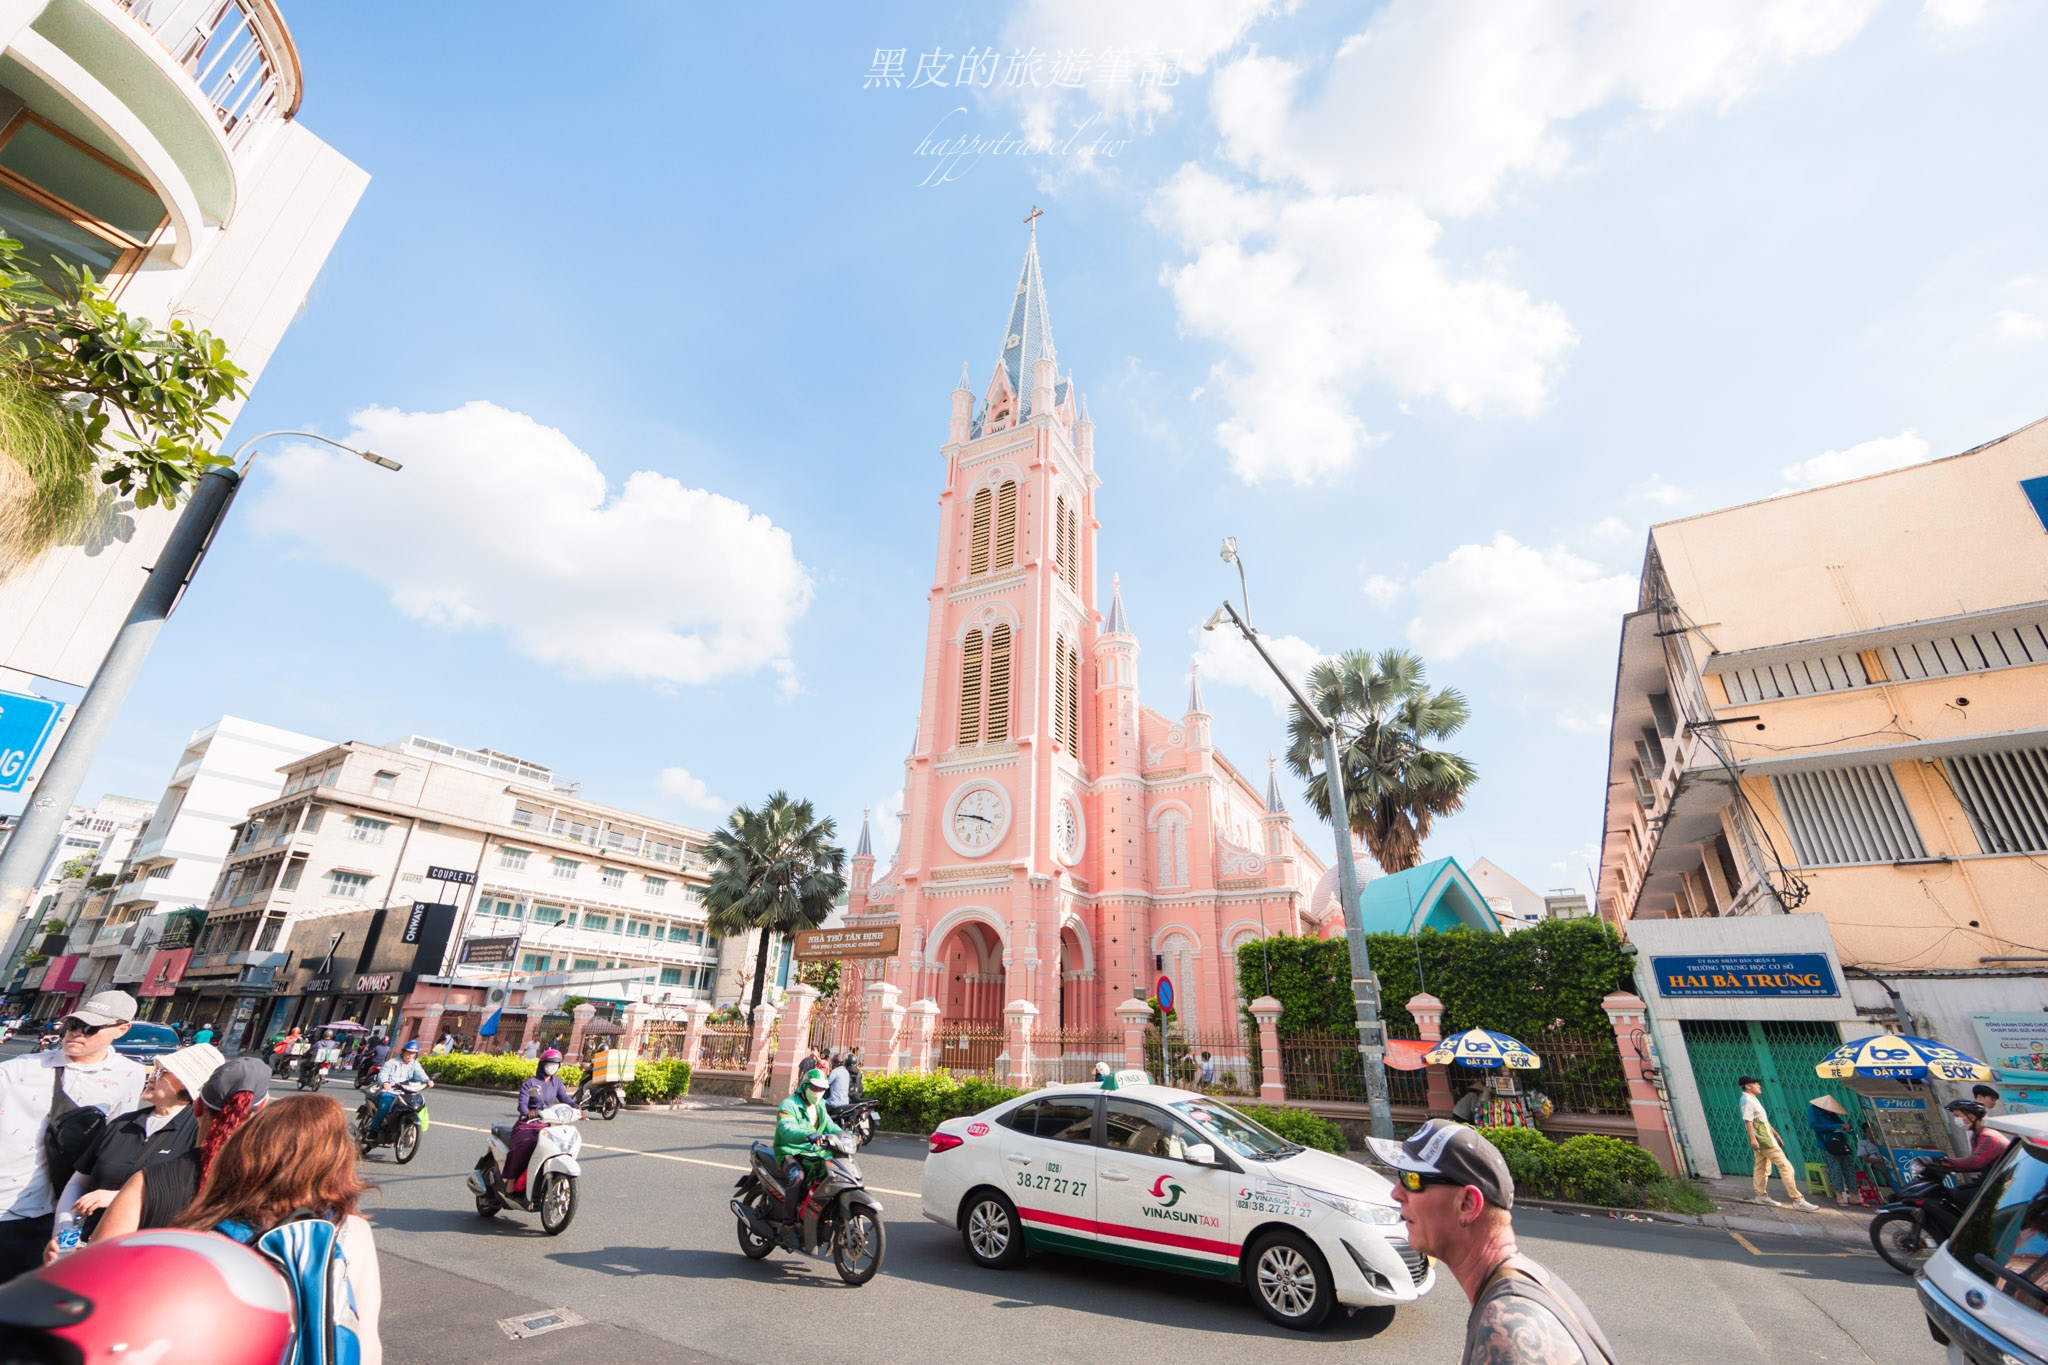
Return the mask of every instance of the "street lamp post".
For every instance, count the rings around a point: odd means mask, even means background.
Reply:
[[[1372,972],[1361,917],[1358,881],[1343,783],[1340,739],[1335,717],[1325,717],[1267,651],[1248,619],[1248,587],[1245,594],[1246,610],[1243,616],[1227,601],[1204,624],[1207,631],[1227,621],[1236,627],[1288,690],[1298,707],[1322,735],[1329,814],[1336,834],[1339,889],[1348,948],[1357,1033],[1373,1134],[1390,1140],[1394,1134],[1385,1064],[1384,1032],[1380,1017],[1378,983]],[[1244,569],[1233,537],[1225,540],[1221,557],[1237,566],[1244,586]]]
[[[5,941],[61,838],[63,823],[96,754],[162,626],[193,577],[250,466],[234,463],[254,444],[274,436],[291,435],[324,442],[386,469],[397,471],[402,465],[374,452],[354,449],[313,432],[275,429],[244,440],[228,464],[210,470],[201,478],[44,770],[11,838],[0,852],[0,943]]]

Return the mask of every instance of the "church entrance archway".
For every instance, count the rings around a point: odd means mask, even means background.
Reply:
[[[938,965],[940,1017],[945,1024],[969,1024],[1002,1029],[1005,977],[1001,943],[992,927],[978,921],[967,921],[950,930],[933,955]]]

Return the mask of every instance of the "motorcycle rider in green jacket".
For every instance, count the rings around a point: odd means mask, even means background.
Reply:
[[[811,1181],[823,1173],[825,1158],[816,1151],[817,1139],[843,1131],[830,1117],[824,1100],[828,1081],[824,1072],[815,1068],[806,1073],[797,1089],[779,1105],[773,1146],[775,1155],[782,1164],[784,1185],[783,1237],[786,1245],[794,1243],[797,1233],[798,1210]]]

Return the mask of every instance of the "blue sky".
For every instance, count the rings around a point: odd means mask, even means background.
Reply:
[[[188,732],[227,712],[340,740],[422,733],[544,761],[601,801],[710,827],[728,804],[788,788],[851,826],[894,798],[914,723],[949,391],[965,360],[979,388],[992,368],[1034,203],[1056,337],[1098,423],[1102,583],[1120,572],[1151,704],[1177,713],[1202,619],[1235,580],[1214,552],[1227,533],[1244,547],[1257,622],[1298,662],[1341,648],[1415,647],[1475,712],[1456,745],[1482,774],[1465,813],[1439,825],[1429,855],[1488,856],[1538,888],[1584,882],[1599,824],[1615,641],[1651,522],[1971,446],[2048,413],[2048,99],[2032,59],[2048,42],[2048,10],[2000,2],[1336,6],[1263,0],[779,8],[617,3],[579,8],[573,31],[503,5],[287,4],[307,76],[301,121],[372,173],[371,187],[238,425],[371,435],[409,465],[399,476],[305,451],[274,451],[161,639],[84,792],[158,793]],[[1269,683],[1210,637],[1203,679],[1220,746],[1246,766],[1283,741]],[[915,149],[935,128],[1063,141],[1062,150],[957,162],[950,180]],[[955,86],[962,52],[1027,53],[1019,88]],[[903,84],[862,88],[878,48],[906,50]],[[937,52],[949,83],[910,88],[920,56]]]

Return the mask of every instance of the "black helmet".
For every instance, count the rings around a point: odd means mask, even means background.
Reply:
[[[1948,1112],[1959,1113],[1982,1119],[1987,1115],[1986,1106],[1972,1099],[1957,1099],[1949,1102],[1945,1107]]]

